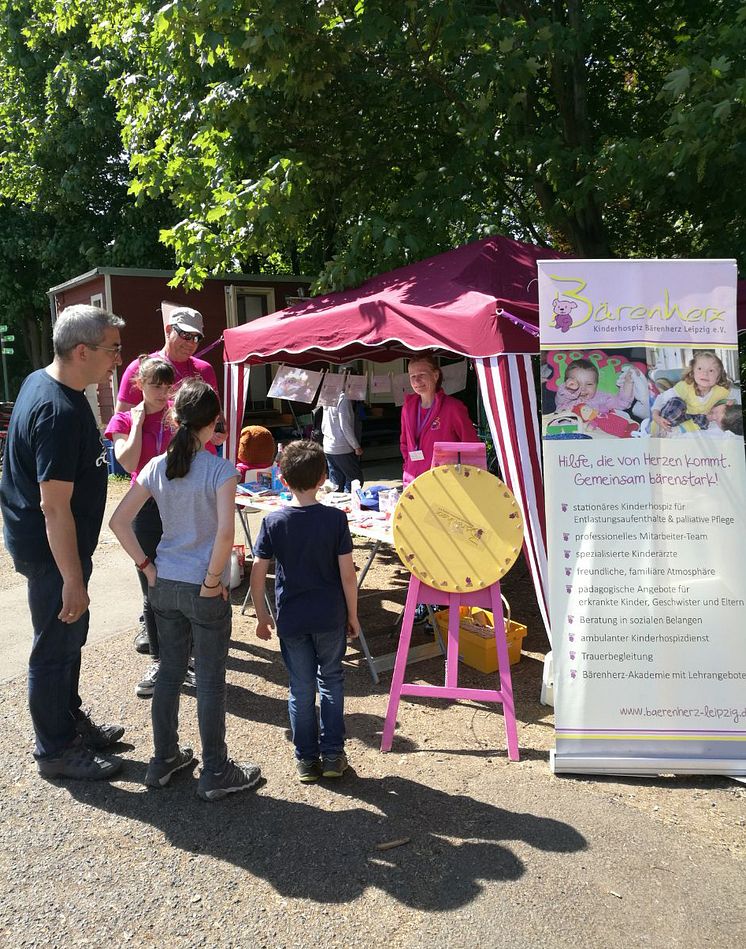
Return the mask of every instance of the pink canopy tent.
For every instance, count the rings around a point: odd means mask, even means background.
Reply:
[[[559,258],[558,254],[502,237],[492,237],[378,276],[354,290],[318,297],[224,332],[225,404],[229,425],[228,456],[235,460],[251,365],[277,360],[293,366],[321,360],[338,363],[362,358],[385,362],[426,350],[440,355],[463,355],[473,360],[501,469],[522,510],[526,531],[525,549],[545,625],[549,631],[546,597],[546,543],[538,418],[530,355],[538,353],[537,260]]]

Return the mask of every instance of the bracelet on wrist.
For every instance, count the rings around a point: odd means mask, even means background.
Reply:
[[[217,584],[209,585],[203,582],[203,587],[207,589],[215,589],[221,586],[222,586],[221,580],[220,582],[219,580]]]
[[[214,572],[207,570],[206,572],[207,576],[217,577],[221,577],[222,575],[222,571],[220,572]]]
[[[143,571],[151,562],[150,558],[146,557],[141,563],[136,563],[136,566],[139,571]]]

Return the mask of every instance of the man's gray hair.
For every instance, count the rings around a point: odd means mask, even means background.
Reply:
[[[96,346],[101,343],[108,328],[122,328],[125,324],[124,320],[110,312],[95,306],[84,304],[77,304],[65,308],[58,316],[53,329],[53,349],[56,357],[65,359],[77,345],[83,343],[90,346]]]

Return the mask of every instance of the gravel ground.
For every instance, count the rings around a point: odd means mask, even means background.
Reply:
[[[245,587],[235,591],[233,639],[228,664],[228,744],[234,758],[259,762],[267,782],[256,792],[208,805],[195,798],[196,771],[181,772],[163,791],[146,791],[142,782],[151,747],[148,701],[136,699],[133,688],[146,663],[132,651],[132,631],[85,650],[81,691],[97,719],[125,722],[124,772],[112,785],[46,782],[34,773],[24,677],[9,682],[0,701],[0,871],[7,883],[0,893],[0,944],[10,946],[300,946],[306,944],[411,947],[426,944],[455,946],[733,946],[746,936],[743,920],[745,787],[722,778],[620,779],[554,777],[546,764],[553,741],[552,711],[538,703],[545,645],[527,572],[520,561],[503,584],[515,618],[530,626],[522,660],[513,668],[521,761],[507,762],[500,711],[485,704],[403,700],[392,754],[378,752],[389,677],[374,687],[355,650],[348,650],[347,695],[350,771],[341,782],[304,786],[296,780],[287,728],[286,681],[276,641],[264,644],[253,635],[254,619],[238,613]],[[381,557],[369,576],[360,616],[375,655],[392,649],[391,624],[402,603],[407,578],[393,557]],[[194,695],[184,691],[181,718],[182,741],[199,751]],[[442,681],[442,660],[409,667],[417,681]],[[0,583],[17,582],[4,553],[0,560]],[[486,677],[463,668],[463,683],[483,687]],[[356,561],[363,564],[367,548],[356,541]]]

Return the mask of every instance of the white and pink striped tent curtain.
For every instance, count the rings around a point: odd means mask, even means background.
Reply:
[[[523,515],[525,528],[524,550],[534,582],[538,604],[549,636],[550,632],[547,604],[547,571],[546,538],[538,415],[530,355],[502,354],[498,356],[474,359],[487,417],[504,479],[515,496]],[[226,455],[235,465],[249,383],[249,367],[246,363],[224,364],[224,407],[228,425]]]
[[[237,455],[249,386],[249,378],[250,368],[248,364],[242,363],[226,363],[224,365],[224,412],[226,417],[228,438],[225,444],[225,456],[235,465],[237,461]]]
[[[533,578],[539,608],[551,643],[547,601],[547,569],[546,536],[539,422],[531,361],[529,354],[503,354],[474,360],[486,413],[504,480],[515,496],[523,515],[525,530],[524,552]]]

